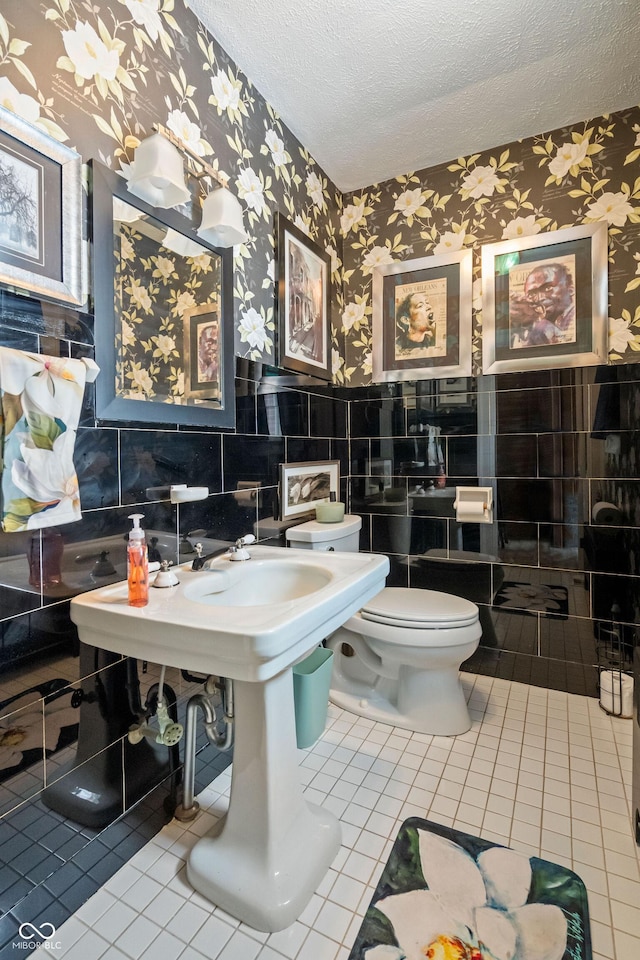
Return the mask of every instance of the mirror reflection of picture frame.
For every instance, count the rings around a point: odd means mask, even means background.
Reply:
[[[472,344],[472,250],[419,258],[375,267],[373,271],[373,319],[372,364],[374,382],[406,381],[419,379],[469,376],[471,372]]]
[[[93,246],[93,290],[96,321],[96,358],[102,372],[96,383],[96,414],[99,419],[210,426],[230,429],[235,423],[232,294],[232,251],[216,249],[197,236],[193,222],[173,209],[155,209],[127,191],[125,180],[96,161],[91,162],[91,223]],[[214,380],[206,365],[198,367],[198,334],[211,341],[214,330],[217,334],[213,358],[218,370]]]
[[[84,306],[86,298],[83,279],[82,242],[82,187],[81,158],[79,154],[5,108],[0,106],[0,178],[4,200],[11,196],[11,204],[0,212],[0,281],[32,296],[62,302],[72,307]]]
[[[222,358],[220,354],[220,324],[218,304],[214,301],[185,310],[183,317],[184,387],[185,397],[199,399],[218,399],[220,395],[220,382],[222,374]]]
[[[331,493],[335,493],[335,500],[339,499],[339,488],[340,484],[339,461],[313,461],[311,462],[285,463],[280,464],[280,520],[285,520],[291,517],[313,516],[316,504],[330,502]]]
[[[281,214],[277,214],[276,222],[277,242],[277,277],[276,282],[278,329],[279,363],[283,368],[329,381],[332,377],[330,315],[330,255]]]
[[[600,222],[482,246],[483,328],[483,374],[584,366],[607,363],[608,343],[607,223]]]

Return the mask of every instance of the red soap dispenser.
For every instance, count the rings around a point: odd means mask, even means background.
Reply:
[[[140,525],[140,520],[144,517],[140,513],[128,516],[133,522],[133,527],[129,534],[127,557],[128,583],[128,604],[136,607],[142,607],[148,604],[148,555],[145,534]]]

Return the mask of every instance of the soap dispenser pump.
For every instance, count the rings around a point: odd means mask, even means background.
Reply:
[[[140,525],[140,520],[144,517],[140,513],[128,516],[133,522],[133,527],[129,534],[127,557],[128,585],[128,602],[130,606],[139,607],[147,606],[149,585],[148,570],[148,558],[145,534]]]

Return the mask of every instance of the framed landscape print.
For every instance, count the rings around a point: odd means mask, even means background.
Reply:
[[[286,369],[330,381],[332,377],[331,359],[330,312],[330,256],[285,217],[277,214],[277,297],[279,364]]]
[[[600,222],[488,245],[482,248],[483,326],[483,373],[493,373],[581,366],[606,363],[608,342],[607,305],[607,223]]]
[[[8,110],[0,106],[0,191],[3,201],[0,211],[0,282],[33,296],[59,301],[77,307],[84,303],[82,259],[82,206],[81,159],[78,154]]]
[[[375,267],[373,273],[373,382],[468,376],[471,372],[471,326],[472,256],[471,249],[450,254],[437,255]]]

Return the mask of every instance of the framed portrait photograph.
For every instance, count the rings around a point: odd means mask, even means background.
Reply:
[[[330,493],[334,493],[339,500],[339,461],[312,462],[284,463],[280,465],[280,520],[312,514],[317,504],[330,502]]]
[[[330,256],[283,215],[278,213],[276,222],[277,236],[277,301],[279,364],[286,369],[330,381],[332,377],[331,359],[330,312]]]
[[[221,399],[221,373],[222,359],[221,352],[222,338],[220,334],[220,317],[217,303],[212,302],[186,309],[183,315],[184,331],[183,347],[185,367],[184,374],[184,388],[185,398],[208,400]]]
[[[466,250],[454,253],[421,258],[375,267],[373,273],[373,350],[372,361],[374,382],[467,376],[471,374],[472,316],[472,251]]]
[[[3,201],[0,210],[0,282],[33,296],[62,302],[74,307],[83,306],[85,299],[82,263],[82,205],[81,158],[77,153],[5,108],[0,107],[0,189]]]
[[[483,373],[519,372],[531,369],[546,369],[606,363],[608,342],[607,223],[601,222],[483,246],[482,251],[483,328]]]

